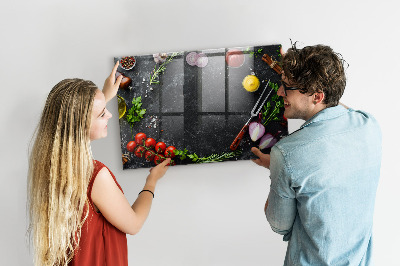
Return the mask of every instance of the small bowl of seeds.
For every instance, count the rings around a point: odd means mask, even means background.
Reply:
[[[129,70],[133,69],[134,65],[135,67],[136,61],[136,60],[134,56],[125,56],[127,57],[123,57],[120,59],[120,63],[121,67],[125,70]]]

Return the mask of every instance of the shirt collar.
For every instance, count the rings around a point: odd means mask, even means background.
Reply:
[[[337,105],[337,106],[326,108],[322,110],[316,114],[304,123],[300,128],[301,129],[313,123],[327,120],[335,118],[343,115],[349,111],[349,109],[347,109],[341,105]]]

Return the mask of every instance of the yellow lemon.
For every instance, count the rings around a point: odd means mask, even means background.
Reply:
[[[258,78],[254,75],[247,75],[243,80],[242,84],[245,89],[250,92],[254,92],[255,91],[259,88],[260,82]]]
[[[118,107],[119,119],[121,119],[124,115],[126,111],[126,103],[123,97],[122,97],[118,95],[117,94],[118,102]]]

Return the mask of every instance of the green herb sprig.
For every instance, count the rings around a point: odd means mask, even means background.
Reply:
[[[271,99],[274,104],[272,105],[270,101],[265,105],[264,105],[262,113],[262,117],[264,121],[263,124],[265,126],[272,121],[278,121],[280,120],[277,116],[282,108],[284,107],[283,98],[279,96],[275,93],[272,97]],[[270,86],[275,90],[273,91],[277,92],[279,88],[279,85],[276,83],[272,83],[271,81]]]
[[[158,84],[160,83],[159,78],[161,74],[165,71],[166,67],[167,64],[171,62],[174,58],[175,57],[181,53],[175,52],[174,53],[167,57],[166,61],[157,67],[158,64],[156,63],[152,72],[150,75],[150,85],[154,84]]]
[[[132,135],[133,133],[133,127],[135,123],[141,121],[146,112],[146,109],[142,109],[142,105],[141,96],[140,96],[136,98],[133,98],[132,103],[132,107],[129,109],[127,114],[126,117],[127,122],[130,123]]]
[[[177,156],[180,156],[180,160],[183,160],[187,158],[188,154],[188,150],[186,148],[183,150],[177,150],[179,149],[174,150],[174,154]]]
[[[249,47],[244,51],[247,52],[248,52],[250,56],[251,57],[252,57],[258,54],[261,54],[263,50],[264,49],[260,48],[256,51],[250,51],[250,47]]]
[[[199,157],[196,153],[190,154],[189,154],[187,149],[186,148],[183,150],[175,150],[174,152],[176,156],[180,156],[180,159],[183,160],[187,158],[188,158],[193,161],[191,162],[198,163],[204,163],[217,162],[221,162],[227,160],[231,158],[236,157],[242,153],[241,151],[224,152],[220,154],[213,154],[209,156],[205,157]]]

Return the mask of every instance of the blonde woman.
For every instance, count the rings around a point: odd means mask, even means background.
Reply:
[[[126,234],[136,234],[141,228],[149,214],[157,181],[164,175],[168,168],[169,159],[151,169],[143,189],[134,203],[130,205],[111,171],[99,161],[92,160],[90,142],[107,136],[107,122],[113,116],[106,108],[106,103],[116,95],[122,76],[115,80],[115,75],[118,65],[118,61],[104,85],[103,91],[99,90],[93,82],[79,79],[67,79],[58,83],[49,94],[39,123],[30,157],[28,181],[28,201],[30,220],[30,231],[33,243],[35,265],[128,265]]]

